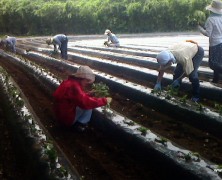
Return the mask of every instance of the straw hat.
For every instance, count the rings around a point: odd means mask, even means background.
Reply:
[[[46,41],[46,42],[48,45],[52,44],[53,39],[52,38],[48,38]]]
[[[79,78],[87,79],[91,81],[92,82],[96,81],[95,80],[95,76],[91,68],[87,66],[80,66],[76,72],[76,73],[72,75]]]
[[[218,14],[222,14],[222,1],[220,0],[213,0],[210,6],[209,4],[206,8],[206,10],[212,11],[214,13]]]
[[[106,35],[111,33],[112,32],[108,29],[106,29],[104,34]]]

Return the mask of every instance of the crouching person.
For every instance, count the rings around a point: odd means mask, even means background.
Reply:
[[[68,44],[68,39],[66,35],[62,34],[58,34],[51,38],[48,38],[46,41],[47,44],[50,45],[52,44],[54,47],[54,52],[58,52],[59,49],[61,53],[61,58],[67,60],[68,58],[67,52]]]
[[[204,51],[202,47],[198,46],[199,45],[195,42],[189,39],[189,41],[178,43],[174,45],[168,49],[163,51],[158,54],[156,58],[158,63],[160,66],[156,84],[154,88],[154,90],[161,90],[161,81],[163,77],[164,73],[172,64],[177,63],[176,67],[174,71],[173,79],[173,83],[170,85],[174,88],[179,88],[181,84],[182,80],[185,76],[188,76],[190,81],[192,84],[192,101],[197,102],[200,100],[200,85],[198,75],[198,69],[202,61],[204,55]]]
[[[6,38],[1,41],[1,45],[5,47],[6,49],[6,50],[10,51],[14,53],[16,53],[16,38],[15,37],[11,37],[6,35]]]
[[[95,80],[95,76],[92,70],[87,66],[80,66],[75,74],[70,75],[67,79],[63,81],[53,94],[54,102],[54,109],[57,120],[59,124],[66,127],[76,126],[83,131],[87,127],[87,123],[91,120],[92,109],[99,107],[104,106],[111,102],[112,98],[108,97],[98,98],[90,96],[85,90],[88,85],[92,84]]]
[[[119,41],[115,34],[114,34],[108,29],[106,29],[104,34],[107,35],[108,39],[107,37],[107,41],[104,42],[104,45],[110,47],[119,47],[120,45]]]

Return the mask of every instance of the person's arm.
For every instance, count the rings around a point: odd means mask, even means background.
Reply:
[[[53,39],[54,51],[58,51],[57,46],[58,45],[59,50],[61,47],[61,43],[59,39],[58,38],[58,37],[54,38]]]
[[[211,36],[213,29],[213,24],[215,23],[211,22],[214,20],[211,18],[212,17],[208,18],[205,24],[205,25],[204,29],[202,26],[198,25],[198,28],[201,33],[206,36],[209,37]]]
[[[157,78],[156,84],[157,83],[161,83],[162,79],[163,79],[164,72],[165,71],[160,68]]]
[[[160,91],[161,89],[161,82],[163,78],[163,76],[166,70],[167,69],[172,65],[173,61],[174,60],[170,60],[166,65],[162,66],[160,66],[159,71],[157,78],[156,85],[155,83],[154,90]]]
[[[202,26],[198,25],[198,28],[199,30],[203,35],[208,36],[207,33],[206,28],[205,30]]]

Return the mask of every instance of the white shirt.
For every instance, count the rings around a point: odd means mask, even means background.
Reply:
[[[115,34],[111,33],[108,37],[108,41],[110,41],[115,44],[119,44],[119,41]]]
[[[222,15],[216,14],[211,14],[207,19],[205,23],[205,29],[199,27],[201,33],[209,37],[209,46],[215,46],[221,43],[222,43]]]
[[[183,43],[178,43],[172,46],[168,49],[174,56],[177,62],[181,64],[183,67],[184,72],[188,75],[194,70],[193,63],[192,59],[196,54],[198,50],[198,46],[196,44],[189,42],[181,42]]]

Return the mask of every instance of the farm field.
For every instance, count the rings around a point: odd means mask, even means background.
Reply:
[[[191,175],[182,170],[167,166],[167,162],[162,162],[162,158],[157,158],[144,150],[133,146],[130,142],[124,143],[118,135],[98,126],[96,122],[100,122],[96,111],[88,130],[84,133],[75,131],[75,129],[61,129],[55,122],[55,118],[52,110],[53,102],[51,94],[55,88],[48,85],[43,86],[38,82],[38,78],[16,62],[15,57],[26,63],[29,61],[49,72],[61,82],[80,65],[88,65],[96,72],[96,82],[105,82],[109,87],[113,100],[110,108],[116,112],[151,131],[178,146],[196,153],[201,157],[214,164],[222,165],[221,153],[222,149],[221,130],[221,103],[222,99],[221,94],[222,89],[221,82],[211,85],[212,71],[208,66],[208,39],[196,33],[162,33],[156,34],[124,35],[118,35],[121,43],[121,48],[107,48],[102,45],[106,37],[98,35],[88,36],[69,36],[68,53],[68,61],[61,60],[58,55],[52,55],[53,47],[45,44],[46,37],[26,38],[18,38],[16,55],[1,51],[0,64],[14,80],[21,89],[43,126],[61,149],[68,159],[78,172],[79,177],[83,179],[165,179],[173,178],[180,179],[187,179]],[[192,103],[190,99],[191,85],[186,77],[179,94],[173,95],[165,89],[161,95],[153,94],[152,89],[155,84],[158,68],[155,57],[158,52],[177,42],[186,40],[191,39],[198,42],[205,50],[205,56],[199,72],[201,84],[201,94],[202,98],[200,104]],[[32,176],[25,171],[26,163],[19,163],[18,172],[9,172],[15,167],[9,155],[0,159],[1,160],[9,160],[9,165],[0,166],[0,176],[6,179],[10,176],[19,177],[23,175]],[[1,102],[1,122],[0,127],[4,136],[10,132],[13,137],[13,130],[7,127],[6,106]],[[165,87],[172,82],[172,71],[169,71],[164,78],[163,85]],[[3,146],[9,146],[9,150],[15,148],[12,144],[6,144],[10,140],[2,138]],[[9,151],[18,162],[22,161],[13,152]],[[3,148],[0,152],[5,152]]]

